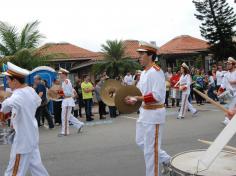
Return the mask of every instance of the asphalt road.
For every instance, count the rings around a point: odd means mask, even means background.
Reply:
[[[59,127],[53,130],[49,130],[44,128],[40,128],[40,149],[43,162],[51,176],[145,176],[145,171],[143,154],[135,144],[135,125],[137,114],[133,114],[129,115],[122,115],[115,119],[106,118],[108,119],[104,122],[96,121],[98,123],[87,124],[82,133],[80,134],[76,134],[76,130],[71,127],[71,136],[59,138],[57,135],[60,129]],[[172,155],[189,150],[207,148],[208,146],[197,141],[199,139],[210,140],[210,141],[214,140],[224,127],[220,122],[223,120],[224,114],[216,109],[209,105],[197,106],[200,111],[197,117],[191,117],[190,112],[183,121],[176,119],[177,115],[177,109],[175,108],[167,109],[167,122],[165,128],[163,139],[163,144],[162,148]],[[3,176],[3,174],[8,162],[10,151],[10,146],[6,145],[0,145],[0,176]],[[231,140],[229,145],[236,146],[236,136]]]

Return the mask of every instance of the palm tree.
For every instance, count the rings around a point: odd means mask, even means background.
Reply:
[[[125,48],[123,44],[123,41],[113,40],[109,40],[105,42],[107,43],[102,45],[102,51],[104,55],[104,60],[101,61],[97,63],[93,66],[93,70],[96,74],[106,71],[108,75],[112,78],[114,78],[120,75],[121,74],[123,74],[128,71],[131,72],[140,68],[141,67],[138,62],[135,61],[125,55]]]
[[[22,31],[18,32],[17,28],[6,23],[2,22],[0,22],[0,57],[2,57],[1,62],[2,63],[4,63],[9,60],[14,63],[21,67],[28,69],[30,69],[45,63],[46,59],[45,60],[45,56],[40,56],[35,50],[38,46],[40,42],[40,40],[45,37],[39,32],[38,27],[39,23],[38,21],[34,21],[34,22],[26,24]]]

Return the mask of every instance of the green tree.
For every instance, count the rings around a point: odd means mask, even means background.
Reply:
[[[1,62],[1,63],[5,63],[6,61],[10,61],[16,64],[21,67],[28,69],[31,69],[40,65],[44,65],[48,56],[41,56],[36,50],[39,44],[41,39],[45,37],[39,32],[38,27],[39,23],[38,21],[34,21],[34,22],[26,24],[23,29],[19,32],[17,28],[17,27],[9,25],[9,24],[2,22],[0,22],[0,57],[2,57]]]
[[[195,15],[197,19],[201,21],[200,31],[202,36],[207,40],[211,47],[210,48],[216,60],[221,60],[230,56],[236,56],[236,46],[232,39],[234,35],[235,37],[236,32],[234,28],[236,24],[236,16],[232,7],[230,7],[226,0],[192,0],[195,5],[196,9],[198,13],[196,14]]]
[[[112,78],[114,78],[120,75],[121,74],[123,74],[128,71],[131,72],[141,68],[140,64],[134,60],[129,57],[125,55],[125,48],[123,44],[123,41],[113,40],[108,40],[105,45],[104,43],[102,46],[102,51],[105,59],[97,63],[93,66],[93,70],[96,74],[106,71],[108,75]]]

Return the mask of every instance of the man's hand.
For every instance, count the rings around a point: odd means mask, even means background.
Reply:
[[[227,114],[226,114],[229,119],[231,120],[236,113],[236,108],[228,110]]]
[[[125,103],[129,105],[133,105],[138,101],[136,97],[128,96],[126,97],[125,98]]]

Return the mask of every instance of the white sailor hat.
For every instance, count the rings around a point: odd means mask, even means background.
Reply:
[[[14,77],[23,78],[29,75],[30,72],[27,70],[13,64],[14,63],[8,62],[7,63],[7,71],[2,73],[4,75]]]
[[[58,73],[64,73],[68,74],[69,72],[69,71],[65,69],[60,67]]]
[[[234,63],[235,65],[236,61],[234,58],[230,57],[229,57],[227,61],[227,62]]]
[[[186,63],[182,63],[181,67],[182,66],[184,68],[188,69],[189,71],[189,68]]]
[[[157,52],[157,47],[156,46],[146,42],[142,41],[139,42],[139,48],[135,51],[140,52],[149,52],[147,51],[155,53]]]

